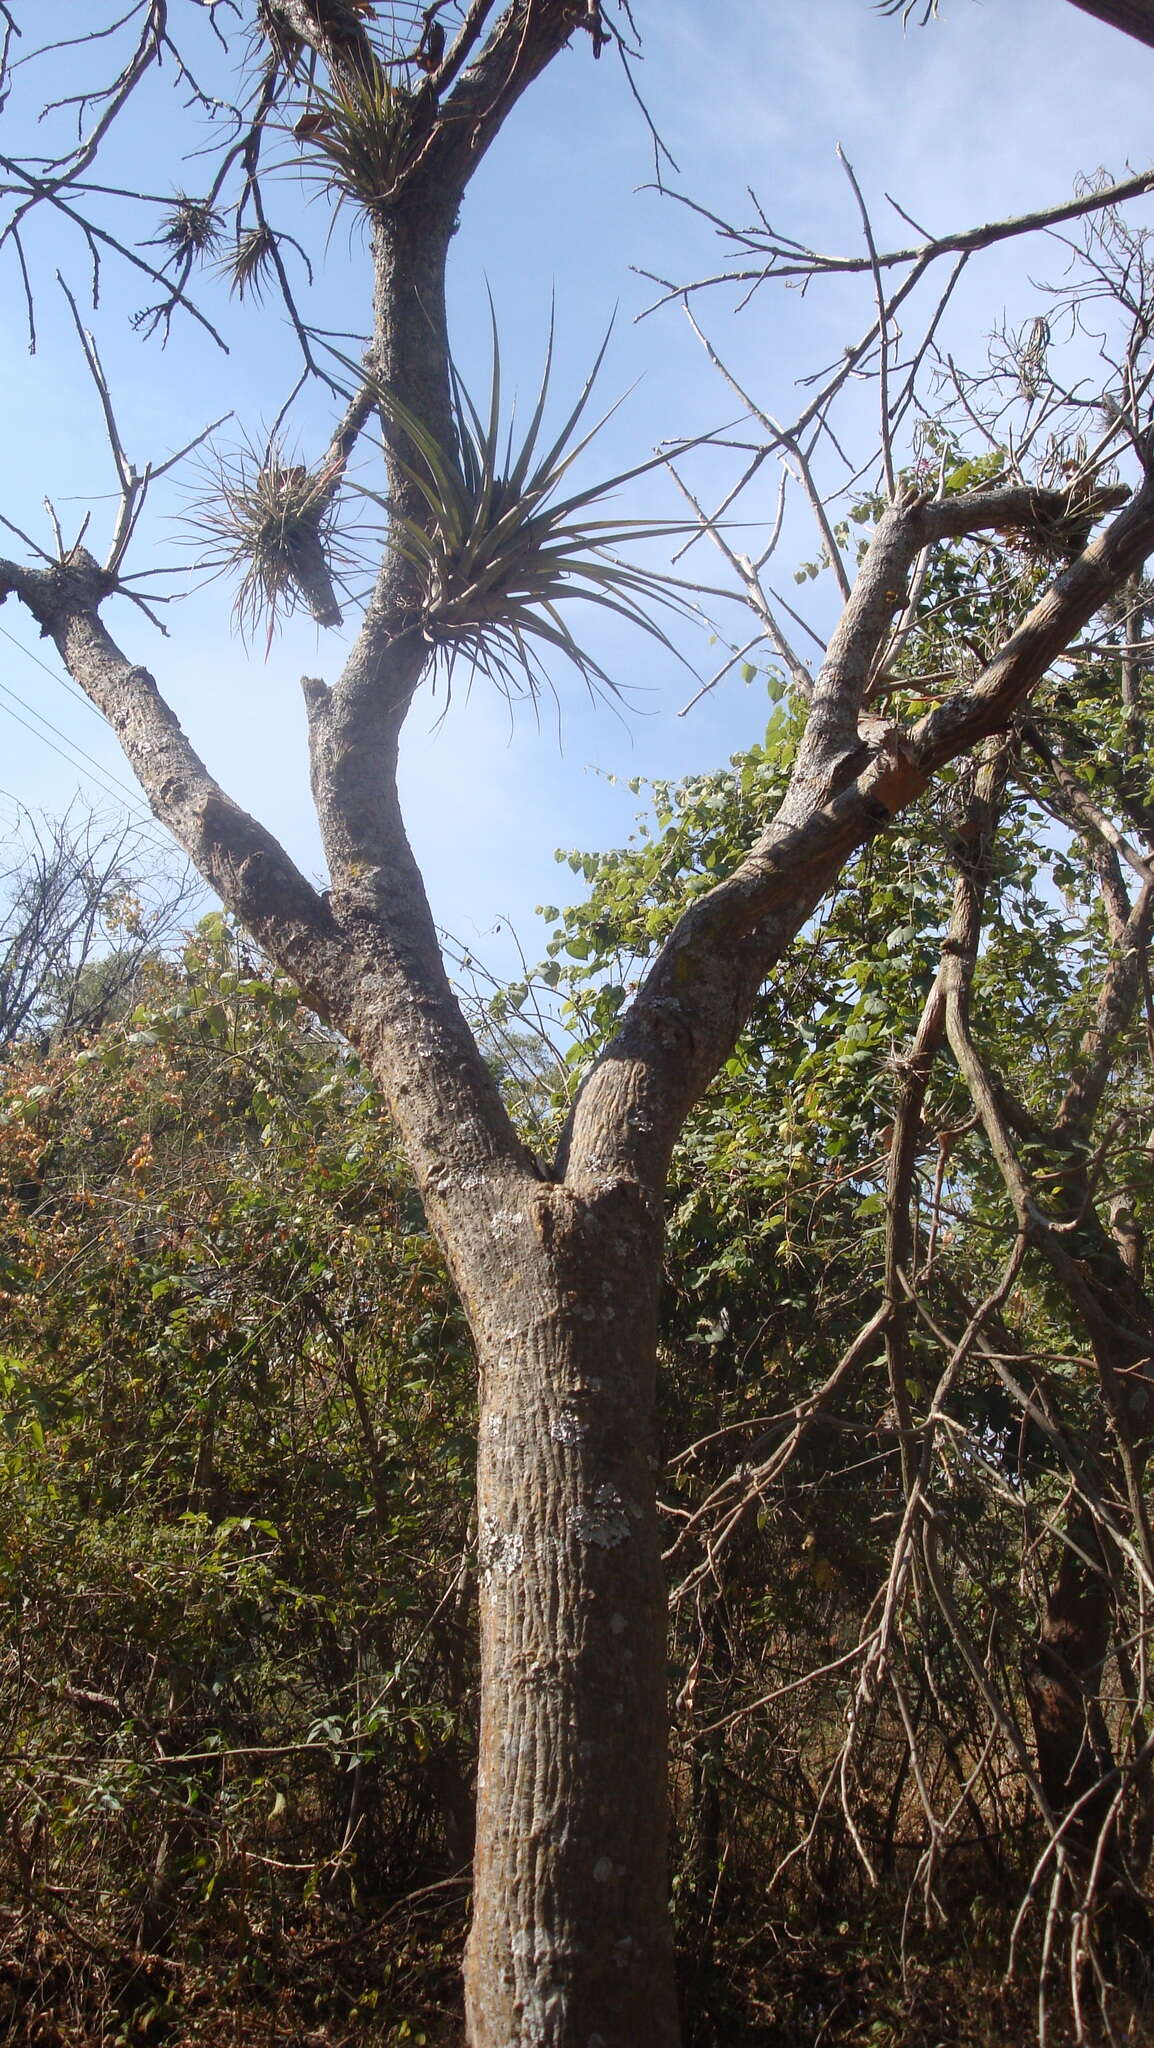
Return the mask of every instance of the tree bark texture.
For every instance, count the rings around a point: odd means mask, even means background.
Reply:
[[[1079,1550],[1065,1549],[1047,1600],[1047,1610],[1025,1678],[1040,1779],[1054,1816],[1066,1822],[1063,1839],[1079,1870],[1089,1870],[1114,1793],[1108,1777],[1114,1759],[1100,1749],[1105,1736],[1099,1702],[1103,1668],[1109,1649],[1113,1605],[1107,1569],[1091,1518],[1084,1513],[1073,1517],[1066,1533]]]
[[[654,1410],[659,1221],[640,1190],[611,1186],[584,1199],[563,1188],[528,1185],[516,1206],[494,1214],[496,1296],[481,1318],[482,1378],[478,1491],[482,1687],[474,1918],[465,1969],[470,2048],[675,2048],[678,2032],[666,1887],[666,1621],[655,1504],[656,1440]]]
[[[921,791],[933,769],[1007,723],[1050,659],[1154,545],[1154,485],[1151,481],[1042,599],[985,672],[906,732],[856,715],[862,689],[917,550],[940,537],[1031,515],[1032,494],[990,492],[936,506],[905,500],[884,516],[815,693],[815,717],[785,804],[732,876],[689,906],[583,1087],[554,1167],[538,1168],[519,1139],[447,981],[433,921],[398,809],[394,770],[400,724],[425,663],[414,632],[388,605],[388,562],[343,676],[307,685],[314,791],[333,884],[324,897],[207,773],[148,672],[130,662],[99,619],[110,580],[83,552],[48,570],[0,564],[0,592],[17,595],[53,640],[71,675],[112,722],[153,806],[224,900],[319,1009],[358,1047],[382,1086],[476,1338],[483,1373],[479,1500],[483,1587],[481,1784],[467,1989],[470,2048],[676,2048],[678,2033],[666,1890],[664,1620],[654,1502],[653,1384],[662,1187],[680,1123],[736,1042],[758,990],[845,861]]]

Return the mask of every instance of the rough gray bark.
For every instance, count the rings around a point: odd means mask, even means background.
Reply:
[[[469,2040],[478,2043],[676,2043],[678,2032],[665,1887],[665,1611],[655,1506],[654,1396],[660,1232],[659,1208],[639,1187],[607,1181],[602,1187],[530,1186],[493,1223],[503,1285],[478,1327],[482,1369],[478,1494],[483,1690],[479,1765],[475,1916],[465,1965]]]

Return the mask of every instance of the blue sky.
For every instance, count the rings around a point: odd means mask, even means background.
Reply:
[[[778,226],[820,248],[856,249],[860,229],[834,147],[841,142],[870,198],[882,238],[909,238],[884,201],[887,192],[938,232],[1059,200],[1080,173],[1148,162],[1154,55],[1058,0],[945,0],[942,21],[905,35],[862,0],[640,0],[634,11],[646,45],[638,83],[678,164],[677,187],[727,218],[748,218],[751,185]],[[639,269],[685,280],[718,267],[718,247],[706,224],[653,190],[650,137],[616,65],[580,36],[512,116],[468,194],[450,270],[454,349],[470,387],[483,390],[488,372],[488,290],[499,313],[504,377],[531,399],[554,298],[559,336],[554,386],[559,402],[578,387],[612,318],[615,326],[601,386],[606,401],[629,392],[593,461],[609,472],[643,459],[660,440],[700,432],[733,415],[733,406],[676,309],[637,320],[655,294]],[[656,642],[580,619],[601,661],[627,690],[622,710],[590,703],[576,678],[557,671],[561,715],[508,709],[483,683],[416,704],[402,768],[407,814],[438,918],[484,957],[515,964],[498,922],[513,921],[530,956],[541,944],[532,906],[561,898],[573,879],[551,861],[554,847],[610,845],[627,837],[637,805],[624,781],[712,768],[761,733],[764,689],[732,678],[681,719],[693,680]],[[107,620],[133,658],[150,666],[215,775],[278,834],[309,873],[322,872],[307,787],[299,674],[336,675],[347,636],[294,621],[271,648],[243,649],[231,628],[229,587],[217,582],[167,610],[167,641],[121,603]],[[227,325],[228,358],[185,319],[164,348],[132,332],[144,285],[109,262],[94,327],[134,459],[162,458],[225,410],[237,415],[221,440],[266,430],[296,375],[292,341],[277,307],[238,306],[210,288],[206,301]],[[68,530],[91,504],[96,539],[107,516],[112,470],[54,272],[59,265],[80,296],[89,280],[79,244],[47,221],[26,240],[43,307],[38,354],[28,356],[18,272],[7,251],[0,309],[8,372],[2,512],[47,543],[43,497],[52,497]],[[0,787],[33,807],[61,811],[86,777],[20,724],[14,691],[121,783],[129,780],[109,732],[61,686],[55,658],[10,602],[0,620]],[[836,356],[868,318],[868,284],[799,292],[770,287],[739,317],[730,290],[701,308],[710,331],[770,411],[788,416],[801,375]],[[309,313],[327,328],[363,326],[364,246],[344,214],[326,242],[323,202],[284,179],[283,216],[320,256]],[[179,145],[204,142],[164,80],[156,81],[104,167],[108,181],[196,191],[203,172],[178,160]],[[1000,317],[1028,318],[1053,257],[1036,244],[1012,244],[974,265],[953,329],[959,351],[974,359]],[[179,487],[157,505],[131,566],[173,561],[182,548]],[[92,0],[40,0],[37,34],[75,33],[93,18]],[[303,457],[324,447],[327,409],[317,394],[296,409],[291,430]],[[51,59],[48,90],[69,89],[91,52]],[[3,147],[15,154],[29,136],[13,95]],[[713,650],[686,637],[685,654],[704,674],[717,662]],[[180,0],[173,21],[203,28],[203,12]],[[647,484],[635,509],[659,502]]]

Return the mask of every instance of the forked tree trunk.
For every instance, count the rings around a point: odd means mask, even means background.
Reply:
[[[640,1192],[619,1185],[586,1200],[559,1186],[529,1187],[528,1199],[494,1218],[498,1257],[483,1279],[484,1307],[473,1304],[482,1357],[478,1507],[481,1602],[481,1715],[474,1915],[465,1967],[469,2048],[677,2048],[678,2031],[666,1875],[666,1618],[655,1506],[655,1366],[659,1225]]]

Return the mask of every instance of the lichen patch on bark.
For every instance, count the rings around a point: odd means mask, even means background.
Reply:
[[[606,1483],[596,1488],[588,1502],[575,1510],[571,1518],[571,1528],[580,1541],[605,1549],[611,1548],[629,1539],[633,1532],[631,1517],[640,1518],[640,1510],[625,1501],[614,1487]]]

